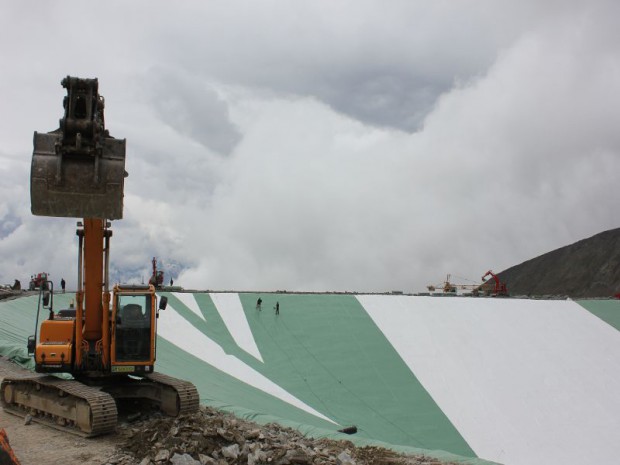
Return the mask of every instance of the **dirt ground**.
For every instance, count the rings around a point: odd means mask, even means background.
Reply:
[[[22,465],[70,464],[93,465],[100,465],[106,463],[115,453],[116,446],[121,442],[121,438],[115,435],[89,439],[83,438],[52,429],[46,426],[35,423],[25,425],[24,418],[12,415],[0,408],[0,428],[4,428],[8,436],[11,446]],[[8,374],[22,371],[19,367],[0,356],[0,380]]]

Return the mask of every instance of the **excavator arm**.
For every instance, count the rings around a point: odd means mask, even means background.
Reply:
[[[110,231],[108,220],[122,219],[125,170],[125,140],[111,137],[105,127],[103,97],[98,94],[98,79],[84,79],[68,76],[60,82],[68,93],[63,101],[64,113],[57,130],[47,133],[35,132],[31,174],[31,209],[33,214],[41,216],[84,218],[76,230],[79,240],[77,305],[76,309],[73,371],[109,368],[110,354],[109,331],[109,314],[110,296],[108,275]],[[46,352],[41,351],[38,358]]]

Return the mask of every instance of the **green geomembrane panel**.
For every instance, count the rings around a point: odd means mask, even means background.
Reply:
[[[578,300],[577,303],[604,321],[618,330],[620,330],[620,300]]]
[[[264,361],[269,378],[314,408],[343,426],[355,424],[358,428],[358,436],[427,449],[442,449],[461,455],[475,457],[475,454],[411,372],[354,296],[346,295],[263,294],[263,311],[257,312],[255,307],[258,294],[239,294],[243,307]],[[276,317],[274,307],[276,302],[280,302],[280,315]]]
[[[295,423],[306,424],[312,424],[316,426],[327,426],[326,422],[320,420],[316,422],[313,416],[297,409],[291,409],[290,405],[262,391],[242,382],[183,351],[164,339],[160,337],[158,343],[156,370],[183,379],[189,380],[197,386],[202,404],[214,406],[233,412],[251,412],[256,417],[285,418]]]

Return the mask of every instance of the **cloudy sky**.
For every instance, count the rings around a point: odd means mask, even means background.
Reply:
[[[127,139],[124,219],[113,223],[112,276],[135,281],[148,278],[151,258],[156,255],[178,284],[192,289],[419,291],[451,274],[457,282],[475,281],[490,268],[497,272],[554,249],[620,225],[620,3],[616,1],[515,1],[477,0],[449,1],[158,1],[0,1],[0,283],[27,282],[32,272],[45,271],[75,287],[77,246],[73,219],[34,217],[30,212],[29,182],[33,132],[57,129],[65,91],[59,84],[64,75],[99,78],[99,90],[106,100],[106,125],[113,136]]]

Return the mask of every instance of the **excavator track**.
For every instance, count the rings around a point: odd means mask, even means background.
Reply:
[[[199,395],[195,385],[190,382],[169,376],[161,373],[156,372],[145,376],[146,378],[157,384],[161,387],[163,395],[162,396],[161,410],[168,415],[173,416],[189,413],[193,413],[199,409]]]
[[[96,386],[90,386],[76,380],[65,380],[49,375],[28,373],[9,376],[5,377],[0,386],[0,401],[5,411],[22,417],[31,416],[32,420],[66,432],[85,437],[92,437],[113,432],[117,426],[118,410],[116,398],[142,398],[155,403],[160,411],[166,415],[175,417],[179,415],[196,412],[199,408],[199,393],[192,383],[160,373],[154,373],[144,376],[143,380],[136,379],[126,383],[118,382]]]
[[[34,421],[45,424],[51,427],[85,437],[91,437],[108,433],[114,431],[117,423],[117,408],[114,398],[96,387],[88,386],[74,380],[65,380],[53,376],[38,374],[6,377],[2,382],[0,390],[0,400],[5,411],[24,417],[30,415]]]

